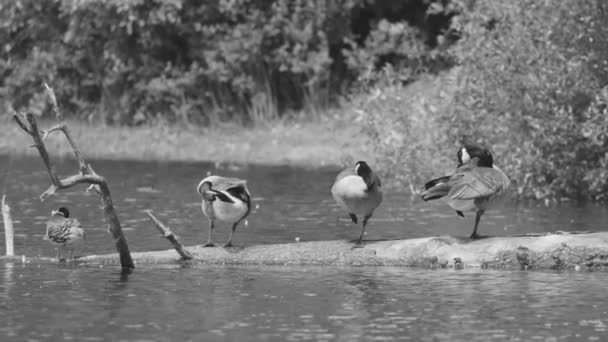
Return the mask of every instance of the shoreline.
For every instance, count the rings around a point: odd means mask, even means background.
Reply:
[[[292,166],[316,168],[330,166],[341,166],[359,159],[370,160],[371,154],[365,150],[368,144],[362,143],[355,145],[350,143],[359,134],[359,128],[351,124],[346,125],[346,120],[302,123],[296,122],[271,122],[265,126],[245,127],[235,124],[228,124],[216,127],[201,127],[180,125],[166,126],[155,125],[134,127],[116,126],[83,123],[75,120],[67,120],[71,133],[86,159],[99,159],[153,161],[208,162],[235,164],[260,164],[274,166]],[[38,151],[29,147],[32,143],[31,138],[26,134],[10,119],[0,119],[3,127],[3,133],[0,137],[0,155],[18,156],[38,156]],[[71,156],[71,150],[64,136],[54,133],[45,141],[51,157],[65,158]],[[47,128],[56,122],[46,120],[40,120],[41,129]]]

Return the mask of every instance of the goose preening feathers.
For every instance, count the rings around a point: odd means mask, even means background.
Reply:
[[[215,226],[216,219],[233,224],[229,239],[223,247],[231,247],[233,235],[238,224],[247,217],[251,209],[251,196],[247,188],[246,181],[238,178],[229,178],[213,175],[202,179],[196,188],[202,199],[202,209],[203,213],[209,220],[209,236],[205,247],[213,247],[212,233]]]
[[[473,145],[466,145],[458,151],[458,166],[452,174],[431,180],[425,184],[425,190],[422,194],[422,200],[427,201],[442,198],[456,211],[458,215],[464,217],[464,211],[476,211],[474,230],[469,238],[478,238],[477,230],[481,216],[499,200],[501,199],[510,186],[510,181],[504,172],[494,165],[492,153],[485,148]]]

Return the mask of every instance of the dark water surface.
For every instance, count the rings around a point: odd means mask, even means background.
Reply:
[[[607,273],[563,273],[472,271],[435,271],[403,268],[271,267],[138,267],[132,274],[124,274],[116,267],[93,268],[50,264],[28,264],[0,262],[0,341],[69,339],[77,341],[126,340],[153,341],[340,340],[344,341],[363,340],[509,340],[514,341],[607,340],[608,308]],[[359,231],[335,205],[328,192],[336,173],[335,169],[308,170],[285,167],[219,167],[204,163],[174,163],[93,161],[96,171],[107,178],[132,251],[168,249],[168,242],[159,236],[142,211],[151,209],[178,234],[186,245],[204,243],[208,229],[195,186],[209,172],[248,179],[255,207],[247,223],[236,232],[234,242],[239,245],[300,241],[355,238]],[[84,254],[113,252],[112,240],[106,231],[99,200],[79,186],[59,193],[42,204],[38,197],[50,183],[39,158],[11,158],[0,156],[0,190],[7,194],[15,223],[15,246],[16,254],[54,256],[54,247],[42,240],[45,222],[51,210],[65,204],[88,232]],[[449,234],[462,237],[471,233],[474,215],[461,220],[443,203],[423,203],[396,189],[390,192],[370,222],[367,239],[407,238]],[[512,204],[500,210],[488,212],[481,221],[480,233],[490,235],[510,235],[560,230],[607,230],[608,209],[602,205],[565,203],[549,208],[537,204]],[[71,160],[63,160],[56,165],[61,174],[71,174],[76,168]],[[214,239],[222,243],[228,236],[228,226],[220,225]],[[3,236],[0,237],[0,253],[4,252]]]

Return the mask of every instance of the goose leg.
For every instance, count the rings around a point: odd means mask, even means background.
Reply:
[[[62,262],[60,261],[64,260],[63,256],[65,253],[65,248],[66,248],[65,244],[63,244],[59,246],[57,250],[57,258],[58,262]]]
[[[485,211],[486,210],[478,210],[476,213],[474,229],[473,233],[470,236],[471,239],[481,238],[480,237],[477,233],[477,230],[479,223],[481,217]]]
[[[362,229],[359,238],[355,241],[355,245],[354,248],[364,247],[363,241],[363,238],[366,226],[368,221],[371,216],[371,215],[372,214],[364,216],[364,217],[362,221]]]
[[[232,247],[232,241],[233,235],[236,229],[238,222],[233,224],[232,229],[230,234],[229,239],[225,245],[223,246],[226,247]]]
[[[209,230],[208,241],[202,246],[205,247],[213,247],[215,246],[212,240],[212,232],[214,228],[214,220],[209,219]]]

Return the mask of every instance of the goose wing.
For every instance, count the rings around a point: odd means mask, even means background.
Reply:
[[[246,181],[242,179],[236,178],[223,178],[219,180],[215,182],[214,181],[212,188],[216,190],[223,191],[230,190],[228,189],[235,188],[246,188]]]
[[[372,184],[374,184],[378,187],[380,187],[382,186],[380,178],[376,173],[373,173]]]
[[[72,229],[81,227],[79,221],[75,219],[57,218],[53,218],[47,222],[47,232],[44,238],[46,240],[50,240],[56,243],[65,243],[69,240]]]
[[[203,183],[208,182],[212,184],[212,189],[220,191],[224,191],[231,188],[236,187],[246,187],[246,180],[241,179],[237,178],[230,178],[213,175],[207,177],[200,181],[198,188],[200,188]]]
[[[510,182],[508,178],[503,172],[496,168],[476,167],[467,167],[465,168],[460,168],[450,177],[449,181],[451,188],[448,194],[448,198],[455,200],[468,200],[496,196],[500,195],[509,188]]]

